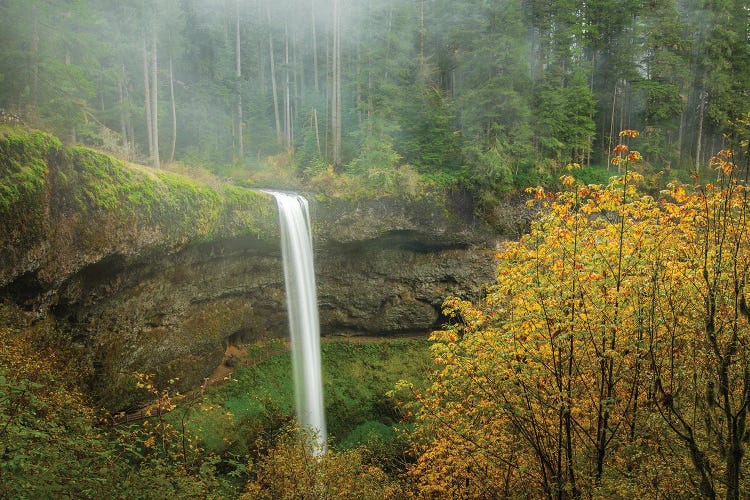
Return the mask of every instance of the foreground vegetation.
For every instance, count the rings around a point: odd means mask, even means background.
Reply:
[[[427,340],[382,339],[364,342],[327,340],[321,346],[325,407],[330,444],[335,448],[352,448],[370,441],[384,449],[399,439],[392,427],[400,422],[401,414],[395,400],[386,396],[400,380],[409,380],[419,387],[423,386],[431,365]],[[265,359],[247,366],[240,366],[223,385],[208,390],[199,407],[177,412],[169,418],[175,425],[185,423],[189,431],[194,431],[210,451],[218,453],[247,453],[253,446],[259,432],[282,427],[290,422],[294,413],[294,392],[291,359],[282,342],[277,340],[269,345],[251,347],[251,354]],[[258,427],[258,422],[265,422],[265,430]]]
[[[67,341],[47,323],[31,328],[0,327],[0,443],[2,447],[0,496],[36,498],[70,496],[92,498],[233,498],[245,491],[248,498],[277,498],[297,494],[352,498],[385,498],[401,489],[397,476],[406,469],[406,436],[393,430],[403,418],[393,399],[386,396],[399,379],[406,379],[418,387],[423,386],[430,363],[426,340],[383,340],[372,342],[325,342],[322,349],[327,410],[332,449],[323,460],[310,460],[307,441],[293,425],[293,393],[290,359],[282,341],[253,349],[263,360],[238,369],[232,378],[191,403],[182,401],[170,386],[156,387],[151,376],[137,374],[137,385],[155,401],[149,418],[132,424],[112,426],[110,420],[89,406],[82,385],[87,374],[77,369],[74,353],[57,348]],[[2,306],[2,324],[24,324],[24,314],[9,306]]]

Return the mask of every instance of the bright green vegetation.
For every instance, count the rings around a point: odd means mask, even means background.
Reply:
[[[47,172],[45,158],[50,149],[62,147],[60,141],[50,135],[17,129],[12,131],[5,128],[0,128],[0,163],[3,167],[0,171],[0,213],[5,212],[18,203],[28,209],[29,204],[41,191],[44,185]]]
[[[401,415],[393,400],[385,395],[401,380],[406,380],[418,387],[423,386],[430,371],[429,342],[425,340],[381,340],[369,342],[327,341],[322,344],[322,355],[324,395],[328,432],[334,446],[348,448],[379,440],[382,446],[397,438],[392,426],[399,423]],[[208,449],[217,452],[248,452],[253,445],[251,440],[257,437],[250,429],[262,422],[279,425],[293,417],[294,391],[290,354],[277,345],[255,348],[250,357],[268,357],[261,362],[237,369],[231,380],[209,392],[204,401],[187,413],[187,426],[203,438]],[[169,418],[182,419],[183,413],[179,410]]]
[[[108,156],[83,147],[73,147],[65,151],[64,167],[60,169],[59,184],[56,188],[66,193],[72,193],[79,211],[107,211],[116,214],[118,219],[161,226],[175,233],[184,234],[194,233],[199,237],[206,237],[217,234],[217,230],[222,229],[221,222],[230,222],[237,225],[247,223],[246,230],[259,230],[258,225],[245,216],[241,221],[234,218],[232,212],[241,208],[248,212],[267,204],[266,216],[272,212],[273,205],[268,203],[265,195],[233,186],[209,185],[184,176],[164,171],[156,171],[125,163]]]
[[[0,126],[0,217],[5,225],[31,230],[49,222],[49,217],[59,224],[74,224],[80,220],[114,225],[158,228],[169,239],[206,239],[220,235],[229,236],[246,233],[276,232],[275,209],[268,196],[252,190],[214,181],[209,184],[186,176],[127,163],[83,146],[67,147],[51,135],[17,126]]]

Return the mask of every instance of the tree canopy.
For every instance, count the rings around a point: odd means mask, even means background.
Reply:
[[[488,191],[555,181],[568,162],[609,168],[610,152],[621,128],[644,130],[642,153],[646,163],[685,178],[703,171],[710,154],[720,148],[727,121],[744,115],[749,109],[750,51],[747,6],[740,0],[714,2],[701,0],[637,2],[548,0],[487,2],[430,0],[399,2],[393,0],[324,2],[317,0],[172,0],[167,2],[92,0],[61,2],[8,0],[0,4],[0,107],[22,114],[27,121],[53,129],[63,136],[154,165],[175,159],[222,169],[226,175],[244,175],[283,151],[298,173],[319,171],[319,165],[333,164],[338,173],[354,161],[361,172],[363,164],[376,161],[372,151],[385,151],[387,158],[374,171],[392,171],[407,165],[435,179],[468,179]]]

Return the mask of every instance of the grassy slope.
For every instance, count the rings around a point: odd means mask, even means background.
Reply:
[[[423,386],[431,367],[428,340],[402,340],[363,342],[333,341],[322,343],[322,360],[326,414],[329,437],[344,447],[350,447],[368,441],[374,433],[385,439],[392,438],[391,426],[396,423],[397,413],[386,396],[399,380],[407,380],[418,386]],[[289,352],[279,352],[277,347],[276,353],[256,364],[238,369],[231,380],[222,386],[211,390],[200,407],[187,412],[178,410],[170,418],[181,420],[185,414],[188,427],[202,437],[208,448],[218,452],[228,448],[240,451],[253,444],[246,442],[248,423],[268,419],[270,414],[285,417],[293,413],[294,390]]]

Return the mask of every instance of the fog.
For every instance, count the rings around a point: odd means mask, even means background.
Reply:
[[[748,10],[737,0],[711,7],[694,2],[618,2],[431,0],[247,0],[87,1],[3,0],[0,5],[0,106],[36,126],[53,130],[67,140],[88,144],[132,160],[157,165],[177,161],[219,169],[231,164],[252,171],[283,152],[301,173],[330,163],[339,168],[378,162],[372,151],[392,150],[391,166],[408,163],[422,172],[465,172],[497,184],[552,175],[568,162],[607,166],[613,141],[622,128],[644,130],[644,158],[655,168],[698,170],[720,145],[729,120],[748,111],[748,16],[734,15]]]

